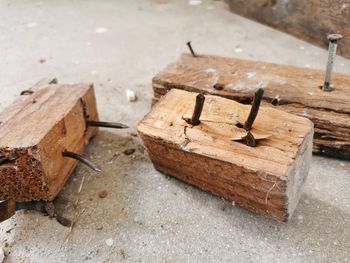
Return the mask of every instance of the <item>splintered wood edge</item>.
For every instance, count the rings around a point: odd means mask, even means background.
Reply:
[[[332,80],[335,89],[330,92],[323,92],[320,88],[324,80],[324,70],[308,69],[291,66],[258,61],[253,61],[209,55],[201,55],[194,57],[189,54],[182,54],[178,60],[170,64],[153,78],[153,86],[156,99],[160,95],[164,95],[168,89],[177,88],[194,92],[205,92],[212,95],[217,95],[233,99],[240,102],[249,101],[260,84],[265,88],[264,99],[270,102],[278,96],[280,105],[284,104],[297,103],[313,109],[321,109],[330,110],[340,113],[350,113],[350,106],[348,102],[350,95],[350,75],[343,73],[334,73]],[[252,74],[247,76],[248,72]],[[213,87],[217,85],[217,89]]]
[[[279,182],[279,180],[285,180],[287,188],[285,195],[286,194],[288,201],[285,205],[283,216],[275,214],[272,212],[265,211],[264,213],[273,213],[271,216],[278,220],[283,221],[287,220],[292,214],[297,204],[300,197],[300,190],[304,182],[308,172],[311,155],[312,139],[312,125],[310,121],[304,118],[297,117],[287,113],[282,113],[293,118],[297,118],[305,120],[306,127],[309,124],[309,128],[295,153],[296,158],[291,157],[294,161],[290,164],[285,172],[286,177],[282,177],[264,172],[262,172],[264,176],[255,175],[254,178],[259,181],[260,187],[264,186],[265,190],[266,205],[268,205],[268,201],[269,195],[273,195],[282,186]],[[158,110],[153,108],[153,110],[145,116],[143,120],[138,125],[138,130],[143,140],[148,142],[151,141],[156,144],[163,144],[167,147],[172,148],[177,151],[183,151],[186,153],[185,149],[177,142],[173,139],[168,140],[163,138],[160,134],[158,136],[150,131],[145,123],[147,119],[152,119],[152,112],[157,111]],[[230,163],[251,171],[254,173],[258,171],[257,169],[250,170],[251,168],[231,161],[226,159],[218,159],[218,156],[213,155],[211,156],[195,150],[187,153],[190,154],[197,154],[205,156],[210,159]],[[156,107],[156,108],[161,107],[164,105],[169,105],[167,98],[181,91],[177,91],[173,91],[168,93]],[[164,172],[166,171],[158,165],[155,164],[156,168]],[[154,153],[150,153],[151,157],[160,159],[154,156]],[[193,148],[200,147],[197,143]],[[295,174],[295,177],[288,175]],[[180,177],[179,179],[186,180],[186,179]],[[232,101],[233,104],[237,103]],[[176,177],[178,176],[171,174]],[[208,95],[207,97],[212,97]],[[305,155],[307,156],[305,160]]]
[[[288,102],[275,95],[279,93],[276,86],[274,94],[267,98],[263,98],[262,105],[280,109],[303,117],[309,118],[315,125],[315,132],[313,149],[315,153],[321,154],[344,159],[350,159],[350,129],[349,114],[337,112],[336,109],[330,109],[324,110],[317,108],[311,108],[300,103],[294,103]],[[245,103],[250,102],[253,95],[252,91],[237,93],[237,92],[204,88],[206,86],[194,87],[191,83],[187,84],[182,79],[182,73],[178,69],[182,63],[182,58],[187,58],[192,59],[189,55],[183,54],[179,60],[171,64],[153,78],[153,86],[154,96],[152,100],[152,106],[156,104],[162,96],[166,94],[171,89],[175,88],[195,92],[200,92],[206,94],[213,94]],[[323,72],[319,70],[300,68],[292,66],[280,65],[264,62],[242,61],[247,64],[254,64],[258,63],[262,67],[266,67],[273,66],[276,75],[285,74],[280,72],[289,72],[289,69],[296,70],[297,74],[288,73],[290,78],[293,77],[303,79],[309,78],[316,83],[316,79],[313,74],[317,75],[320,82]],[[335,73],[334,78],[337,83],[343,82],[344,89],[339,90],[337,86],[338,93],[345,93],[335,96],[344,101],[350,96],[350,89],[346,89],[350,84],[350,75],[339,73]],[[300,93],[309,96],[314,92],[312,85],[299,82],[303,89]],[[214,56],[204,55],[200,55],[204,60],[208,57],[219,60],[225,59],[235,61],[240,64],[242,60],[231,58],[225,58]],[[328,96],[332,95],[334,91],[330,92],[322,92],[323,95]],[[274,101],[279,105],[275,107],[270,103]],[[203,64],[203,69],[210,67]],[[303,75],[300,72],[309,72]],[[296,92],[299,97],[300,91]],[[331,106],[336,104],[332,103]]]
[[[85,119],[85,114],[89,114],[89,119],[98,119],[93,84],[79,84],[80,87],[85,86],[85,92],[78,96],[74,104],[70,109],[62,113],[58,120],[37,144],[16,150],[16,149],[7,148],[8,155],[12,151],[17,156],[14,162],[22,162],[16,164],[17,170],[11,172],[12,177],[3,177],[7,184],[7,188],[12,190],[4,190],[1,196],[4,200],[10,198],[17,201],[44,200],[52,200],[62,188],[69,176],[77,165],[78,161],[73,159],[64,158],[61,152],[66,149],[79,153],[83,152],[86,145],[98,129],[95,127],[89,127],[86,129],[84,120],[84,126],[74,122],[74,115],[78,114],[81,118]],[[81,125],[77,129],[82,131],[82,137],[76,138],[72,138],[62,150],[57,150],[60,135],[67,133],[67,125],[68,116],[73,121],[69,121],[74,125]],[[21,111],[21,105],[26,102],[23,101],[31,98],[27,96],[21,96],[18,100],[3,111],[1,117],[9,110],[17,112]],[[32,172],[28,171],[24,173],[22,177],[18,175],[19,171],[19,167],[24,167],[29,162],[33,164]],[[47,84],[43,83],[32,88],[36,92],[46,88]],[[6,165],[5,168],[2,164],[1,168],[10,171],[11,166]],[[70,129],[69,134],[73,134],[75,129],[71,130],[71,124],[68,128]],[[25,194],[17,193],[13,189],[25,192]],[[29,174],[36,174],[31,180]],[[37,185],[34,189],[30,189],[31,184],[33,186]],[[56,147],[50,147],[52,142]],[[14,195],[4,194],[8,193],[12,192]],[[11,184],[17,185],[14,189]],[[56,87],[50,85],[49,89]],[[56,159],[53,162],[52,158]],[[21,187],[28,187],[22,189]]]
[[[308,119],[300,117],[278,110],[267,107],[261,107],[257,118],[254,125],[256,129],[264,133],[273,135],[273,138],[264,140],[261,144],[261,147],[269,147],[269,150],[281,148],[281,144],[289,143],[291,148],[293,144],[300,145],[306,135],[306,131],[312,130],[312,123]],[[244,123],[245,119],[249,112],[251,106],[240,104],[234,101],[225,99],[221,97],[206,95],[206,103],[208,104],[211,100],[220,101],[221,104],[225,103],[230,106],[218,108],[218,109],[213,105],[213,110],[221,110],[221,116],[217,114],[213,114],[211,118],[215,118],[216,122],[232,124],[236,122]],[[192,94],[187,96],[194,97],[194,93],[190,93],[174,89],[167,94],[156,108],[163,107],[167,108],[165,104],[171,103],[171,99],[167,99],[178,95],[175,94]],[[206,125],[198,126],[194,127],[194,129],[198,129],[198,127],[211,127],[218,126],[211,124],[213,120],[206,122],[205,119],[209,119],[206,116],[209,108],[205,106],[203,110],[201,118]],[[231,114],[231,108],[233,113],[235,108],[240,116],[231,116],[236,119],[229,120],[228,116]],[[187,112],[192,110],[193,106],[188,106],[184,114],[181,114],[180,118],[184,115],[188,116]],[[255,149],[250,147],[245,148],[245,150],[249,152],[260,152]],[[148,114],[147,114],[144,120],[148,120],[156,109],[155,109]],[[278,135],[272,133],[277,129],[285,132]],[[297,153],[292,151],[288,158],[292,158]],[[280,124],[281,127],[277,127],[278,119],[282,120]],[[179,145],[180,145],[184,138],[180,138]],[[174,109],[166,111],[170,113]],[[185,122],[181,120],[183,126]],[[164,109],[164,115],[167,114]],[[236,145],[242,145],[240,142]],[[285,149],[284,145],[281,149]],[[174,139],[171,140],[174,144]],[[192,129],[190,131],[196,131]],[[143,122],[141,121],[139,125]]]

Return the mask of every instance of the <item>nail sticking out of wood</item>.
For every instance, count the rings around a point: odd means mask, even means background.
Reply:
[[[153,89],[154,93],[153,104],[155,103],[171,89],[178,89],[193,92],[220,96],[243,103],[250,103],[255,91],[253,88],[263,84],[264,94],[261,105],[276,108],[312,120],[315,126],[315,131],[313,147],[315,153],[350,160],[350,105],[349,101],[350,95],[350,74],[336,72],[332,73],[332,83],[335,92],[323,92],[320,88],[325,78],[325,70],[320,70],[256,61],[202,54],[195,58],[190,54],[182,54],[178,60],[170,64],[153,78]]]
[[[342,35],[338,34],[331,34],[327,36],[327,37],[329,41],[328,56],[327,66],[326,69],[324,85],[322,86],[322,90],[325,91],[330,91],[332,90],[331,79],[332,81],[332,76],[334,65],[336,54],[338,42],[342,39]]]
[[[57,81],[46,81],[42,81],[30,89],[33,93],[29,96],[19,96],[17,100],[0,113],[0,200],[8,200],[12,199],[17,202],[37,200],[51,201],[56,197],[73,171],[78,162],[70,158],[65,158],[62,154],[66,149],[82,154],[90,139],[97,131],[96,127],[86,125],[86,113],[91,121],[98,121],[94,90],[92,84],[75,84],[69,85],[63,84],[51,85]],[[89,165],[95,170],[101,170],[94,165]]]
[[[198,94],[196,97],[195,107],[193,113],[193,114],[190,120],[188,121],[187,122],[192,125],[195,126],[199,124],[200,124],[200,117],[202,112],[205,99],[205,96],[202,94]]]
[[[197,57],[197,56],[194,51],[191,44],[191,41],[189,41],[186,43],[193,57]]]
[[[261,102],[264,93],[264,89],[260,88],[255,92],[252,105],[250,112],[246,121],[243,127],[246,131],[250,131],[252,128],[252,126],[257,116]]]
[[[61,154],[65,157],[72,158],[77,160],[88,166],[88,167],[97,172],[101,172],[102,170],[90,160],[85,157],[85,156],[72,152],[68,151],[65,151]]]
[[[181,120],[193,116],[193,102],[196,98],[197,93],[172,88],[151,110],[138,125],[138,130],[155,168],[160,171],[215,194],[258,213],[266,215],[281,221],[287,221],[291,216],[298,202],[303,184],[307,175],[311,158],[313,126],[310,120],[270,107],[261,107],[252,129],[248,132],[242,128],[234,127],[238,123],[244,123],[250,111],[250,107],[222,97],[210,95],[204,95],[207,102],[201,113],[201,124],[192,128]],[[246,147],[232,138],[242,132],[247,135],[246,141],[248,145],[255,146],[249,133],[253,133],[257,140],[259,134],[269,133],[272,137],[266,137],[261,143],[264,147]]]
[[[90,120],[86,120],[86,125],[88,126],[103,127],[119,129],[125,129],[130,127],[128,126],[120,123],[110,122],[106,122]]]

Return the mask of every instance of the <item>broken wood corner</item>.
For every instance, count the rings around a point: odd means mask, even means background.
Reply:
[[[35,200],[50,200],[54,199],[63,186],[77,164],[77,160],[63,157],[63,152],[67,150],[82,154],[87,144],[96,131],[96,127],[86,125],[86,119],[93,120],[98,120],[93,84],[84,84],[64,85],[51,83],[40,83],[21,96],[11,105],[0,113],[0,200],[28,201]]]
[[[192,116],[197,94],[177,89],[171,89],[153,108],[138,125],[138,131],[156,169],[160,171],[234,202],[241,206],[280,221],[286,221],[291,217],[300,197],[302,186],[308,173],[312,150],[313,125],[308,119],[290,114],[270,107],[261,107],[251,130],[261,134],[269,134],[269,136],[260,139],[255,147],[249,147],[244,142],[232,140],[233,137],[242,137],[241,132],[247,132],[240,127],[247,120],[251,107],[218,96],[206,95],[199,125],[191,125],[184,120]]]

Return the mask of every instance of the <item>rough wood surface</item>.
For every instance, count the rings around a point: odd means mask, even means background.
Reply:
[[[77,164],[76,160],[62,157],[62,152],[66,150],[82,154],[86,145],[96,130],[93,126],[86,129],[85,118],[98,119],[93,86],[84,84],[69,85],[43,84],[32,89],[33,93],[22,96],[0,114],[0,200],[6,200],[11,199],[17,201],[42,200],[52,200],[61,189]]]
[[[341,40],[339,47],[339,54],[350,59],[350,1],[320,0],[295,0],[291,1],[281,0],[226,0],[232,11],[238,14],[271,26],[322,47],[328,47],[327,34],[338,33],[343,35],[343,40]]]
[[[156,104],[151,111],[138,125],[138,130],[140,135],[156,169],[170,175],[232,201],[242,206],[281,221],[286,221],[292,214],[298,202],[301,188],[308,172],[312,149],[313,124],[307,119],[268,107],[261,107],[254,123],[252,132],[257,131],[271,135],[257,142],[257,147],[250,147],[241,142],[232,140],[248,116],[251,106],[240,104],[235,101],[216,96],[206,95],[202,114],[200,118],[200,124],[196,126],[189,125],[184,119],[191,116],[197,94],[177,89],[173,89]]]
[[[314,122],[315,129],[314,142],[314,152],[341,158],[350,159],[350,75],[338,73],[334,73],[333,80],[334,90],[330,92],[323,92],[319,86],[323,84],[324,76],[323,71],[269,63],[203,55],[195,58],[188,54],[183,54],[180,59],[155,76],[153,80],[154,102],[173,88],[221,96],[244,103],[250,103],[256,89],[261,86],[265,88],[264,99],[264,105],[281,109],[294,114],[308,118]]]

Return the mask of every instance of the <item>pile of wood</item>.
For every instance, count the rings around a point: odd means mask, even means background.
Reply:
[[[281,110],[308,118],[313,122],[315,127],[314,142],[314,152],[340,158],[350,159],[350,76],[346,74],[334,73],[332,83],[334,89],[330,92],[325,92],[321,90],[324,80],[324,71],[269,63],[206,55],[193,56],[189,54],[183,54],[177,62],[171,64],[153,78],[154,102],[156,102],[171,89],[177,89],[220,96],[240,102],[250,104],[255,91],[262,86],[265,91],[263,99],[263,105]]]

